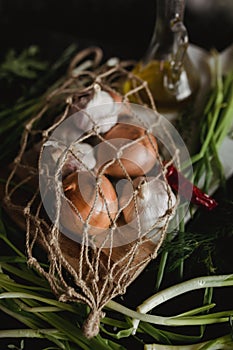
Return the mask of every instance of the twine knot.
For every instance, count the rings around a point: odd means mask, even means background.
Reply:
[[[99,332],[99,328],[101,317],[102,319],[105,315],[105,313],[101,310],[92,310],[89,314],[85,322],[84,322],[82,330],[85,337],[89,339],[95,337]]]
[[[68,301],[67,295],[65,293],[60,295],[58,300],[60,301],[58,302],[64,302],[64,303]]]
[[[33,266],[37,263],[37,259],[33,257],[29,257],[27,261],[28,265],[28,266],[33,267],[35,267]]]

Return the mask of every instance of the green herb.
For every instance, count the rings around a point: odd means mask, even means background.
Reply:
[[[36,56],[39,50],[37,46],[31,46],[22,52],[18,56],[13,48],[6,53],[5,59],[0,65],[0,79],[4,78],[10,81],[14,80],[16,76],[17,77],[29,79],[34,79],[38,77],[38,73],[48,68],[48,64],[39,60]]]
[[[199,150],[191,157],[191,161],[193,168],[193,182],[199,186],[203,186],[203,190],[208,193],[209,189],[213,186],[217,187],[220,185],[225,186],[225,180],[221,163],[219,158],[218,151],[221,144],[228,133],[233,122],[233,70],[226,75],[223,75],[218,53],[213,52],[214,64],[212,72],[212,86],[206,101],[205,107],[200,122],[200,129]],[[178,232],[177,238],[171,242],[169,237],[163,245],[158,272],[156,286],[158,288],[162,282],[165,272],[171,271],[179,268],[181,280],[183,275],[184,265],[184,260],[190,257],[195,250],[197,254],[204,261],[207,268],[207,273],[215,271],[211,258],[214,252],[216,244],[225,234],[226,229],[232,236],[232,208],[231,204],[224,204],[224,209],[216,218],[224,217],[224,223],[217,234],[215,226],[211,226],[212,229],[211,234],[208,230],[197,234],[193,231],[189,232],[189,228],[182,226]],[[182,128],[186,129],[187,125],[191,124],[190,117],[188,117],[189,109],[180,117],[178,126],[182,134]],[[213,221],[215,222],[215,215],[213,215]],[[204,179],[204,185],[201,184]],[[227,214],[230,209],[230,215]]]
[[[224,179],[222,167],[218,154],[219,147],[229,131],[233,121],[233,70],[225,76],[222,75],[220,62],[217,54],[215,54],[215,68],[213,72],[213,87],[211,91],[202,117],[200,121],[201,128],[200,137],[200,149],[198,153],[191,158],[194,171],[194,181],[198,184],[202,175],[205,174],[205,183],[204,188],[207,192],[211,185],[223,183]]]
[[[69,60],[77,49],[77,45],[70,45],[56,62],[52,63],[48,70],[48,63],[43,62],[34,57],[38,52],[38,48],[34,46],[24,51],[17,57],[14,50],[10,50],[6,57],[5,61],[0,66],[0,84],[6,80],[8,81],[8,89],[6,92],[4,83],[4,93],[2,97],[2,107],[0,111],[0,132],[2,151],[0,155],[0,160],[9,163],[15,154],[18,146],[23,129],[24,123],[37,114],[44,103],[44,94],[48,89],[48,85],[51,90],[55,88],[60,80],[61,73],[67,66]],[[30,79],[30,86],[27,87],[26,91],[22,91],[21,84],[25,85],[25,79],[22,83],[21,77]],[[20,90],[20,94],[15,95],[12,90]],[[6,95],[7,103],[3,100]],[[10,100],[7,99],[10,95]]]
[[[81,326],[88,312],[87,306],[80,304],[67,304],[56,301],[47,282],[33,270],[28,269],[26,258],[7,238],[4,229],[5,225],[1,224],[2,232],[1,237],[6,242],[16,255],[0,257],[0,267],[2,272],[0,276],[0,310],[23,323],[28,328],[17,330],[8,330],[0,331],[0,337],[15,337],[20,336],[24,338],[45,338],[57,345],[61,349],[67,349],[67,344],[75,349],[125,349],[117,342],[123,338],[132,336],[133,328],[130,319],[124,318],[116,320],[110,317],[103,318],[101,329],[103,335],[91,341],[82,337]],[[211,302],[210,298],[205,294],[204,305],[177,315],[167,317],[147,315],[143,315],[144,309],[140,308],[140,313],[131,310],[113,301],[108,303],[106,309],[107,315],[110,310],[129,317],[139,319],[144,322],[139,324],[138,335],[145,334],[162,343],[168,345],[173,343],[186,342],[192,343],[201,340],[202,335],[186,335],[171,331],[162,330],[157,327],[161,325],[171,326],[180,325],[206,325],[221,322],[228,322],[233,310],[214,313],[209,312],[216,305]],[[201,277],[175,285],[152,296],[149,301],[150,308],[160,304],[183,293],[202,288],[212,288],[228,286],[233,286],[233,278],[231,274],[226,276],[211,276]],[[110,345],[104,334],[114,338]],[[148,301],[144,301],[144,305],[148,305]],[[17,282],[18,277],[22,283]],[[205,311],[209,311],[208,316]]]

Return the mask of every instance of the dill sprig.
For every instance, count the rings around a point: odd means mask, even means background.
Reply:
[[[11,49],[8,51],[3,62],[0,65],[0,79],[5,79],[11,81],[15,80],[15,77],[30,79],[34,79],[38,77],[38,73],[48,68],[47,63],[42,61],[35,56],[38,54],[39,48],[36,46],[31,46],[25,50],[23,50],[20,54],[16,54],[15,50]]]
[[[182,243],[179,238],[179,232],[177,232],[176,236],[172,241],[168,237],[163,244],[162,250],[166,251],[168,255],[168,260],[166,266],[166,270],[165,275],[179,269],[182,257],[182,262],[188,260],[186,267],[190,272],[197,267],[197,260],[200,268],[202,267],[204,273],[208,274],[217,273],[226,273],[226,265],[229,265],[228,270],[232,266],[233,260],[230,255],[223,260],[219,250],[220,245],[224,245],[224,242],[231,241],[233,242],[233,224],[232,220],[233,214],[233,201],[223,200],[214,212],[199,211],[190,222],[186,225],[184,234],[182,236]],[[226,258],[231,260],[227,264]]]

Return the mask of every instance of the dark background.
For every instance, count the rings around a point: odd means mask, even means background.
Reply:
[[[1,49],[0,54],[4,53],[6,49],[12,47],[21,49],[31,44],[38,44],[45,56],[53,58],[60,54],[69,44],[74,42],[78,44],[80,49],[90,45],[97,45],[102,47],[106,56],[118,56],[122,58],[140,58],[144,53],[153,32],[156,10],[156,0],[117,0],[113,1],[105,0],[34,0],[0,0],[0,23]],[[191,42],[208,49],[215,47],[220,51],[233,42],[233,0],[187,0],[184,21],[187,27]]]

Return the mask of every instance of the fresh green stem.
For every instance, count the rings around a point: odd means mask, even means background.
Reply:
[[[21,111],[25,111],[32,106],[39,100],[37,99],[32,99],[30,100],[24,101],[17,103],[16,104],[10,111],[9,109],[5,109],[0,112],[0,121],[1,119],[5,120],[6,117],[10,112],[11,111],[11,113],[15,113],[15,112],[19,113]]]
[[[0,239],[2,239],[15,253],[19,256],[23,258],[25,258],[25,255],[15,247],[12,243],[5,235],[0,233]]]
[[[37,285],[41,288],[45,289],[49,291],[50,290],[47,281],[36,275],[32,273],[32,270],[26,269],[20,269],[13,266],[9,264],[1,262],[0,265],[2,269],[13,274],[18,277],[22,277],[23,274],[24,281],[25,280],[33,284]],[[16,286],[18,285],[20,288],[20,286],[18,283]],[[14,283],[12,280],[11,282]],[[8,281],[9,283],[10,281],[10,280]]]
[[[108,325],[119,328],[126,328],[130,325],[128,323],[123,321],[119,321],[119,320],[106,317],[105,316],[102,320],[101,318],[101,323],[106,324],[104,325]]]
[[[232,73],[228,75],[224,83],[224,98],[225,106],[224,104],[220,117],[221,124],[220,122],[217,129],[214,136],[217,144],[216,147],[218,148],[222,142],[228,131],[233,121],[233,71]]]
[[[179,240],[181,245],[184,246],[184,238],[185,226],[183,216],[183,208],[180,208],[181,219],[179,227]],[[184,258],[185,257],[181,256],[179,268],[179,276],[181,280],[183,279],[184,267]]]
[[[217,97],[217,102],[216,100],[217,105],[213,115],[212,116],[212,122],[210,126],[204,142],[199,153],[198,154],[191,157],[192,164],[194,164],[198,161],[199,161],[203,158],[205,153],[209,146],[209,144],[211,140],[218,118],[219,113],[222,107],[221,108],[222,98],[222,94],[220,93]]]
[[[4,125],[3,123],[0,128],[0,134],[2,134],[6,132],[12,128],[20,123],[22,123],[29,118],[32,114],[38,112],[41,105],[41,101],[36,104],[33,104],[24,111],[18,114],[16,119],[14,114],[10,110],[11,117],[9,118],[7,118],[7,120]]]
[[[145,314],[157,306],[179,295],[198,289],[210,287],[214,287],[233,286],[233,275],[223,275],[221,276],[206,276],[190,280],[168,288],[164,290],[159,292],[143,302],[137,309],[139,312],[133,311],[111,300],[107,305],[107,307],[114,310],[122,313],[128,316],[141,321],[145,321],[150,323],[164,325],[173,325],[171,326],[180,325],[198,325],[215,323],[220,322],[227,322],[229,318],[229,314],[226,314],[218,318],[218,317],[213,316],[213,319],[206,317],[182,317],[178,316],[168,317],[157,316],[147,315]],[[134,332],[136,331],[134,326]]]
[[[164,250],[163,249],[163,253],[162,251],[160,262],[157,276],[155,288],[157,292],[158,291],[162,282],[166,265],[168,256],[168,251]]]
[[[217,338],[213,340],[195,344],[183,345],[171,345],[151,344],[147,344],[144,346],[144,350],[221,350],[228,350],[232,349],[233,345],[233,341],[231,336],[230,334],[225,336]]]
[[[41,287],[32,285],[25,285],[16,283],[8,278],[4,278],[6,277],[5,274],[0,274],[0,279],[1,287],[5,290],[9,292],[10,292],[13,290],[15,292],[32,292],[30,291],[36,292],[34,291],[41,292],[48,292],[48,289]]]
[[[40,313],[49,312],[59,312],[64,311],[66,310],[56,307],[48,307],[44,306],[36,307],[28,307],[24,306],[22,309],[28,312],[35,313],[37,313],[42,312]]]
[[[55,306],[61,310],[65,310],[74,313],[76,312],[76,309],[70,305],[65,303],[60,302],[52,299],[41,297],[37,295],[19,292],[7,292],[5,293],[1,293],[0,296],[0,300],[3,299],[14,299],[18,298],[25,299],[31,299],[39,301],[44,303],[47,304]]]
[[[168,317],[158,316],[145,314],[134,311],[111,300],[107,305],[108,308],[121,313],[127,316],[146,322],[153,324],[171,326],[185,326],[202,325],[207,324],[224,323],[229,321],[229,317],[232,315],[233,311],[228,314],[226,312],[222,318],[218,313],[216,318],[214,314],[212,318],[208,317],[201,317],[203,318],[197,316],[193,317],[180,317],[176,316]]]
[[[177,317],[182,317],[191,316],[202,313],[203,312],[204,312],[208,311],[216,306],[217,305],[213,303],[211,304],[205,305],[194,309],[183,313],[178,315]]]
[[[178,333],[176,333],[159,329],[148,323],[142,322],[141,321],[138,329],[139,333],[141,331],[148,334],[161,343],[164,343],[169,344],[175,342],[192,343],[201,339],[202,335],[203,334],[195,335],[185,335]]]
[[[37,330],[31,329],[9,329],[7,330],[0,330],[0,338],[45,338],[45,335],[49,334],[57,337],[61,339],[65,339],[64,338],[57,330],[58,329],[35,329]]]
[[[213,78],[214,83],[214,87],[210,96],[207,104],[203,114],[201,134],[200,133],[201,148],[199,152],[190,159],[193,165],[197,166],[199,163],[202,164],[202,159],[206,157],[208,152],[211,147],[211,143],[215,142],[215,148],[217,151],[219,147],[227,133],[228,130],[232,122],[233,110],[233,73],[229,73],[226,79],[223,81],[220,63],[216,54],[215,59],[215,69],[213,74],[216,74]]]
[[[16,319],[28,327],[32,329],[34,329],[38,328],[34,321],[35,320],[30,319],[29,318],[22,315],[17,312],[15,312],[11,310],[5,306],[0,303],[0,310],[4,312],[6,314]]]

